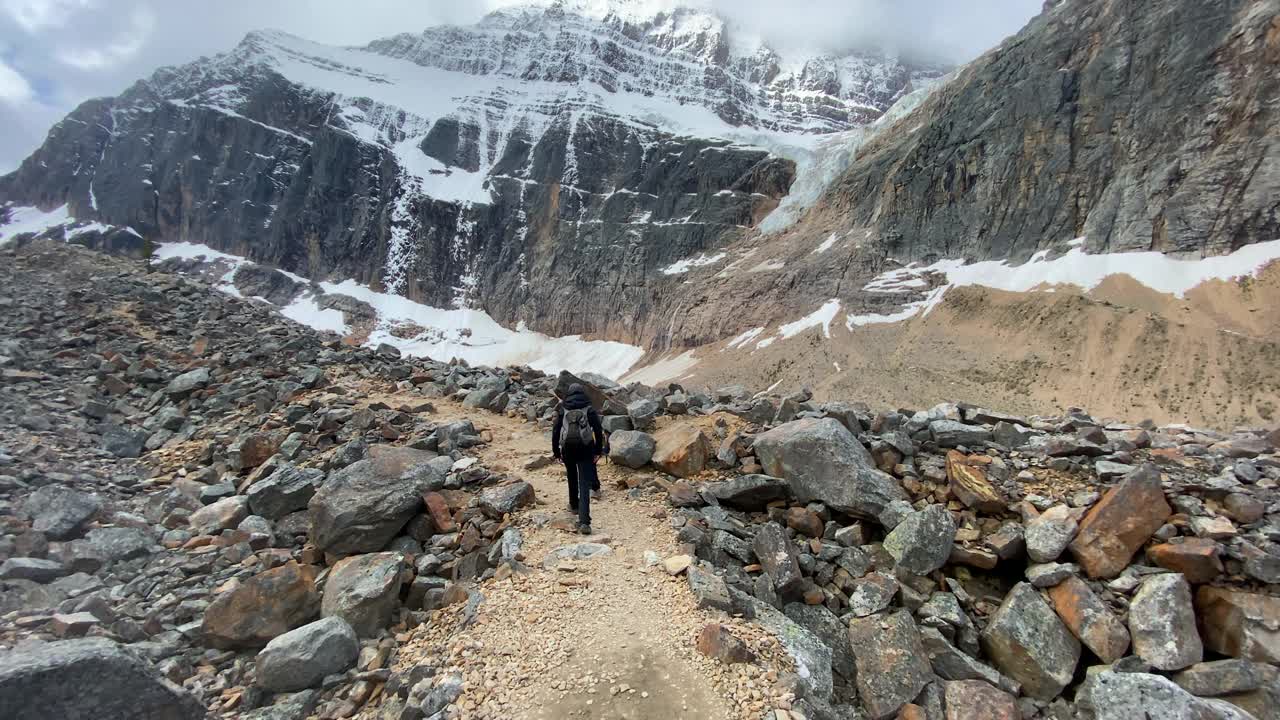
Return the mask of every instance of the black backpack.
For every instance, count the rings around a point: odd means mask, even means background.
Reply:
[[[594,435],[589,420],[589,409],[585,408],[578,409],[566,409],[563,416],[560,437],[562,452],[572,449],[577,450],[585,449],[591,446],[594,439]]]

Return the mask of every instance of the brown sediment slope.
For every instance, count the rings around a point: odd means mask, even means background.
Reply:
[[[786,391],[808,383],[819,397],[861,399],[874,406],[922,408],[947,400],[961,400],[1027,414],[1079,405],[1100,416],[1140,418],[1226,428],[1238,425],[1274,424],[1280,417],[1280,263],[1273,263],[1256,277],[1204,283],[1181,298],[1156,292],[1123,275],[1109,277],[1089,294],[1072,287],[1056,287],[1050,292],[1014,293],[978,287],[952,288],[934,311],[899,324],[846,328],[837,319],[827,340],[816,329],[762,349],[719,352],[723,344],[698,351],[701,361],[683,381],[713,385],[734,382]]]

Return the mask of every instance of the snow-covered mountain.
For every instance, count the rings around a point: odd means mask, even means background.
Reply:
[[[355,280],[436,307],[482,308],[504,323],[557,334],[588,333],[627,338],[646,311],[654,282],[670,282],[658,270],[741,237],[777,207],[795,179],[795,165],[820,139],[873,122],[908,92],[938,77],[943,69],[917,66],[871,50],[845,55],[784,56],[753,38],[741,38],[709,11],[659,6],[632,0],[560,0],[503,9],[468,27],[439,27],[375,41],[364,48],[333,48],[275,31],[253,32],[227,54],[160,71],[118,97],[89,101],[53,128],[46,143],[14,173],[0,180],[0,200],[50,210],[66,205],[71,216],[118,226],[159,242],[194,242],[320,280]]]

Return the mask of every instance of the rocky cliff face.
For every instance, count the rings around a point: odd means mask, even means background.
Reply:
[[[920,80],[940,73],[871,54],[786,59],[764,46],[737,46],[717,17],[688,9],[648,16],[622,1],[596,13],[587,4],[559,3],[500,11],[473,27],[450,27],[380,40],[363,49],[331,48],[273,32],[252,33],[229,54],[158,72],[119,97],[88,101],[55,127],[43,147],[0,184],[0,200],[50,209],[66,203],[74,216],[134,229],[155,240],[198,242],[318,279],[354,279],[437,307],[481,307],[503,322],[526,324],[553,334],[590,333],[633,338],[652,314],[662,267],[744,236],[777,205],[794,180],[795,164],[785,156],[815,135],[853,128],[878,116]]]
[[[691,308],[670,332],[652,326],[650,337],[668,339],[676,346],[732,337],[751,328],[791,321],[836,298],[849,313],[891,314],[929,289],[867,287],[874,276],[903,264],[943,260],[1005,260],[1016,263],[1081,247],[1093,253],[1151,250],[1197,259],[1280,238],[1280,122],[1273,99],[1280,90],[1280,2],[1273,0],[1130,2],[1076,0],[1051,4],[1021,32],[959,71],[909,114],[866,138],[842,173],[799,221],[777,235],[753,236],[729,249],[725,264],[690,271],[686,293],[666,303]]]

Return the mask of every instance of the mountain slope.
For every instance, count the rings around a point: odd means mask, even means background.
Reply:
[[[474,27],[446,27],[380,40],[360,49],[327,47],[276,32],[254,32],[229,54],[162,71],[116,98],[88,102],[54,128],[44,146],[15,173],[0,180],[0,200],[50,209],[66,203],[72,215],[130,228],[157,240],[194,242],[275,265],[315,279],[355,280],[439,307],[481,307],[499,320],[556,334],[589,333],[631,338],[652,308],[661,268],[744,235],[776,206],[795,178],[791,155],[821,135],[853,128],[877,117],[914,86],[940,73],[872,54],[786,58],[759,44],[737,45],[718,17],[691,9],[646,16],[641,3],[557,3],[498,11]],[[627,308],[621,312],[581,312],[591,308]]]

